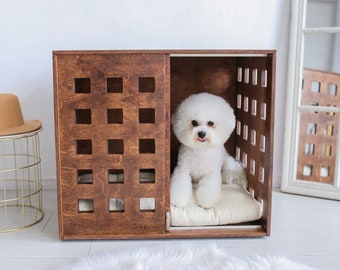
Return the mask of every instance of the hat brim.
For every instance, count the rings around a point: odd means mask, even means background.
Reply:
[[[25,121],[23,125],[18,126],[9,128],[1,129],[0,130],[0,136],[16,135],[19,134],[27,133],[35,131],[41,128],[42,126],[42,124],[40,120],[27,120],[29,121]]]

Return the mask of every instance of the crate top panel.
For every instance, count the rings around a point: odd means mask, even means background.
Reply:
[[[187,56],[236,56],[240,57],[245,56],[245,57],[254,56],[264,56],[276,54],[276,50],[249,50],[251,49],[243,50],[232,49],[230,50],[59,50],[53,51],[53,55],[70,54],[126,54],[141,53],[158,54],[162,53],[163,54],[168,54],[174,57]]]

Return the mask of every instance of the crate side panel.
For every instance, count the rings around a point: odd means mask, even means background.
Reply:
[[[122,54],[118,55],[84,54],[67,54],[61,55],[55,54],[55,70],[56,120],[58,148],[58,184],[61,237],[72,236],[95,233],[106,235],[111,234],[117,235],[130,233],[143,234],[158,232],[163,233],[165,229],[165,202],[166,172],[166,148],[168,143],[165,139],[168,132],[168,124],[167,108],[169,101],[165,78],[168,68],[166,60],[167,56],[163,54]],[[153,170],[156,176],[153,182],[139,183],[139,170]],[[91,183],[83,183],[79,181],[79,172],[92,172]],[[152,198],[153,205],[151,209],[141,209],[141,198]],[[123,182],[111,182],[110,172],[118,172],[123,174]],[[124,204],[121,209],[109,205],[114,201]],[[139,116],[146,111],[151,113]]]
[[[238,78],[237,93],[236,116],[237,120],[236,141],[236,149],[237,157],[246,169],[248,182],[248,188],[255,198],[263,204],[263,226],[266,227],[268,235],[270,230],[271,200],[273,153],[274,138],[273,134],[274,122],[274,112],[275,64],[275,55],[270,55],[267,57],[249,57],[240,58],[238,62]]]

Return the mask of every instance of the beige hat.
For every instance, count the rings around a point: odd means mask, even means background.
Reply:
[[[12,94],[4,94],[0,93],[0,136],[12,135],[25,133],[34,131],[40,129],[42,125],[41,121],[35,120],[24,121],[20,105],[19,100],[17,96]]]

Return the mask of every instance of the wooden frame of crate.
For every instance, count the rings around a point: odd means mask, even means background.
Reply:
[[[209,237],[270,236],[273,149],[274,94],[275,86],[275,51],[253,50],[158,50],[154,51],[57,51],[53,52],[54,72],[55,123],[57,165],[59,232],[61,239],[173,238]],[[226,144],[226,149],[242,163],[246,170],[249,183],[248,188],[251,195],[263,205],[263,218],[250,223],[225,226],[175,228],[170,225],[170,175],[176,161],[179,143],[172,133],[170,123],[170,115],[183,99],[192,94],[205,91],[221,96],[229,102],[235,111],[237,122],[235,131]],[[155,178],[145,182],[140,180],[140,174],[154,172]],[[124,208],[110,208],[112,200],[124,202]],[[149,208],[142,208],[141,200],[149,200],[153,206]],[[79,182],[79,177],[86,174],[92,177],[85,182]],[[109,181],[112,175],[122,175],[119,181]],[[84,210],[79,206],[84,203],[91,207]]]

